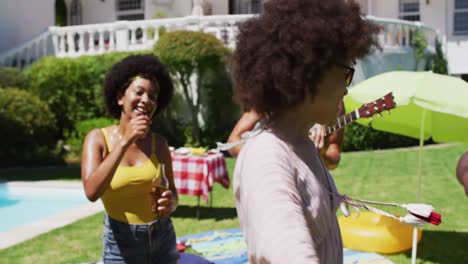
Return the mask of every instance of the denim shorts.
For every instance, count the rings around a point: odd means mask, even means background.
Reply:
[[[161,218],[153,222],[146,224],[129,224],[117,221],[105,214],[104,221],[104,230],[102,238],[103,246],[103,259],[104,263],[116,264],[119,263],[143,263],[162,264],[175,263],[179,256],[176,245],[176,238],[173,226],[170,218]]]

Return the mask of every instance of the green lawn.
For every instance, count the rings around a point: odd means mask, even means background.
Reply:
[[[443,216],[443,223],[439,226],[425,226],[422,240],[418,248],[418,263],[468,263],[468,201],[454,174],[456,163],[460,155],[468,149],[468,145],[454,145],[428,148],[423,153],[422,202],[432,204]],[[418,159],[418,149],[359,152],[343,154],[342,161],[338,169],[332,172],[334,176],[340,192],[352,196],[367,199],[403,203],[414,202]],[[0,251],[0,263],[75,263],[95,261],[99,259],[101,254],[102,212],[10,248]],[[201,218],[196,220],[196,210],[197,198],[190,196],[180,196],[180,205],[173,218],[176,230],[178,236],[202,232],[215,229],[238,227],[238,223],[231,189],[227,190],[216,184],[213,193],[213,209],[202,201]],[[43,179],[79,179],[79,168],[71,167],[62,169],[44,169],[28,170],[24,169],[4,170],[0,172],[0,179],[20,179],[24,180]],[[396,263],[409,263],[411,251],[400,254],[386,256]],[[228,165],[231,175],[235,160],[227,159]],[[395,213],[405,213],[400,210],[389,210]]]

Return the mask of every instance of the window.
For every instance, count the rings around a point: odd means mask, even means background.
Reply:
[[[82,11],[81,0],[72,0],[70,7],[70,25],[81,25],[82,23]]]
[[[454,21],[454,34],[468,34],[468,0],[455,0]]]
[[[420,21],[420,13],[419,0],[400,0],[399,3],[399,18],[404,20],[413,21]]]
[[[231,0],[229,1],[230,9],[230,14],[258,14],[263,12],[263,4],[264,0]]]
[[[139,9],[143,9],[143,4],[141,0],[119,0],[117,4],[117,10],[120,11],[125,11]]]
[[[117,20],[144,20],[144,1],[142,0],[116,0],[116,8]]]
[[[144,14],[128,14],[126,15],[120,15],[118,16],[118,20],[130,20],[128,21],[137,20],[144,20]]]

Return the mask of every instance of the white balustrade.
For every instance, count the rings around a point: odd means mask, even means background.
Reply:
[[[60,27],[49,27],[47,31],[41,34],[32,40],[0,55],[0,66],[14,66],[23,67],[44,56],[53,55],[59,57],[75,57],[85,55],[92,55],[115,51],[131,51],[151,49],[159,38],[159,31],[162,27],[166,31],[184,30],[203,31],[212,34],[230,48],[234,49],[238,30],[236,25],[254,15],[217,15],[215,16],[192,16],[177,18],[134,21],[120,21],[109,23]],[[379,36],[379,42],[384,49],[394,49],[411,48],[411,38],[417,30],[422,31],[426,37],[428,45],[428,51],[435,52],[435,40],[439,35],[437,31],[418,22],[412,22],[395,19],[384,19],[371,16],[365,18],[381,25],[383,29]]]

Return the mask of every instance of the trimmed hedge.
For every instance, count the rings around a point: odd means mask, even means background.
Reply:
[[[202,132],[201,143],[203,145],[211,148],[216,147],[215,142],[225,142],[229,136],[232,129],[235,125],[241,115],[241,109],[234,103],[233,98],[232,84],[229,73],[227,72],[223,63],[214,66],[205,73],[201,82],[203,89],[201,90],[202,100],[201,105],[202,103],[201,113],[205,122]]]
[[[20,87],[20,76],[18,68],[12,67],[0,67],[0,88],[3,87],[3,88],[10,87]]]
[[[83,56],[75,59],[50,57],[44,58],[38,61],[21,73],[21,77],[23,81],[22,86],[46,102],[55,114],[57,131],[56,139],[65,139],[73,155],[77,155],[82,146],[77,142],[81,142],[86,134],[82,134],[82,124],[93,123],[96,118],[106,118],[103,94],[103,83],[105,75],[114,64],[131,54],[147,53],[148,51],[140,52],[119,52],[93,56]],[[171,145],[181,146],[185,143],[184,132],[185,126],[184,111],[180,112],[181,96],[176,94],[168,108],[155,119],[153,128],[166,137]]]
[[[370,127],[365,126],[355,123],[354,123],[347,126],[345,130],[345,135],[342,147],[343,151],[356,151],[369,150],[384,149],[404,147],[415,146],[419,145],[419,140],[404,136],[386,132],[378,131]],[[426,143],[430,143],[429,141]]]
[[[114,124],[118,123],[118,120],[111,118],[102,117],[100,118],[95,118],[77,122],[74,130],[69,131],[65,131],[66,143],[69,150],[69,156],[76,157],[80,157],[81,155],[83,142],[88,132],[95,128],[102,128]]]
[[[95,56],[83,56],[75,59],[67,58],[46,57],[38,61],[22,72],[21,76],[24,81],[23,85],[27,90],[36,95],[47,103],[56,116],[57,120],[56,126],[59,128],[59,137],[63,139],[65,131],[73,130],[76,123],[85,120],[105,116],[105,111],[102,86],[105,75],[112,65],[132,53],[122,52],[124,53],[111,53]]]
[[[227,71],[226,62],[231,52],[221,41],[211,34],[203,32],[187,31],[172,31],[164,34],[153,47],[154,52],[168,68],[175,82],[177,89],[184,97],[190,117],[190,123],[184,131],[186,146],[198,146],[202,145],[211,147],[215,146],[215,141],[224,141],[235,123],[237,111],[232,99],[232,85]]]
[[[0,166],[29,165],[48,163],[46,164],[61,162],[61,149],[55,150],[56,143],[55,136],[57,132],[54,115],[50,110],[47,104],[39,99],[38,97],[18,88],[7,88],[5,89],[0,89],[0,136],[3,140],[0,150]]]

